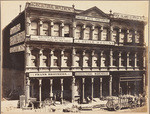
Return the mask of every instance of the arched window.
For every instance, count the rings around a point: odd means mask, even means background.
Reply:
[[[80,59],[80,57],[81,59],[80,54],[76,54],[75,58],[76,62],[75,60],[75,65],[76,67],[80,67],[80,63],[81,65],[80,61],[82,61]]]
[[[74,38],[79,39],[81,38],[81,26],[78,25],[76,28],[76,37]]]
[[[38,56],[37,51],[33,51],[35,50],[31,51],[31,66],[33,67],[37,67],[38,65],[38,58],[37,60]]]
[[[129,36],[127,40],[130,44],[133,40],[133,31],[131,31],[129,32]]]
[[[58,24],[54,24],[54,36],[60,36],[60,25]]]
[[[70,35],[70,26],[69,25],[65,25],[64,28],[64,37],[69,37]]]
[[[49,27],[48,23],[44,22],[43,25],[43,34],[41,35],[44,35],[48,36],[48,33]]]
[[[44,67],[48,66],[48,53],[44,52],[43,55],[43,65]]]
[[[140,43],[140,33],[138,31],[137,34],[135,36],[135,43]]]
[[[86,27],[85,31],[85,35],[84,39],[85,39],[89,40],[90,38],[90,27]]]
[[[85,55],[83,58],[84,67],[86,67],[90,66],[90,57],[88,53],[86,54]]]
[[[98,32],[99,34],[99,29],[97,27],[96,29],[95,27],[94,32],[93,40],[98,40],[99,39],[99,35]]]
[[[116,42],[117,40],[117,31],[118,30],[114,29],[112,35],[112,41]]]
[[[34,21],[32,22],[31,23],[31,35],[38,35],[38,23]]]
[[[119,41],[120,43],[124,43],[125,37],[125,31],[123,29],[120,34]]]
[[[102,34],[102,38],[101,39],[102,41],[106,41],[108,36],[108,30],[105,28],[104,27]]]

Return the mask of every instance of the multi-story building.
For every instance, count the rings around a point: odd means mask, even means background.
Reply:
[[[84,11],[75,9],[74,5],[71,7],[60,6],[48,4],[31,2],[26,4],[25,10],[18,15],[3,31],[3,82],[6,82],[3,86],[3,93],[8,93],[5,90],[6,87],[12,90],[18,89],[21,94],[25,94],[27,103],[31,97],[37,98],[38,101],[43,101],[47,98],[55,98],[61,101],[66,100],[74,102],[78,96],[83,103],[87,97],[94,98],[103,98],[107,96],[115,96],[127,94],[136,95],[142,94],[145,90],[145,76],[146,72],[145,65],[145,56],[144,29],[145,24],[144,17],[117,13],[112,13],[106,14],[97,7],[93,7]],[[7,84],[7,79],[10,79]]]

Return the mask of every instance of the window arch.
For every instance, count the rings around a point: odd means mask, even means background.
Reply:
[[[44,35],[48,36],[49,24],[46,22],[44,22],[43,25],[43,34],[41,35]]]
[[[31,24],[31,35],[38,35],[38,23],[36,21],[32,21]]]

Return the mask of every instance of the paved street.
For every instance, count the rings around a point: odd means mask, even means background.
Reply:
[[[57,108],[60,108],[60,110],[58,110],[55,112],[49,112],[49,110],[48,109],[50,108],[37,109],[33,110],[24,110],[17,108],[17,104],[18,100],[14,100],[10,101],[4,100],[6,101],[2,101],[1,104],[1,110],[2,114],[26,114],[28,113],[29,114],[31,113],[32,114],[36,112],[36,114],[42,114],[42,113],[46,114],[50,113],[59,114],[64,113],[66,112],[62,112],[63,107],[61,105]],[[144,106],[142,107],[141,107],[133,109],[124,109],[117,111],[109,111],[105,109],[101,109],[97,108],[92,110],[91,112],[91,110],[85,111],[80,111],[76,113],[92,113],[96,114],[109,113],[113,114],[113,113],[117,114],[116,113],[138,113],[136,112],[144,113],[147,111],[144,111],[148,109],[146,108],[148,107]],[[69,113],[71,113],[70,111]]]

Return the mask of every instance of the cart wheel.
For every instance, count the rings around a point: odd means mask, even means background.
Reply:
[[[117,110],[120,110],[122,108],[118,105],[117,104],[114,108],[115,112]]]

